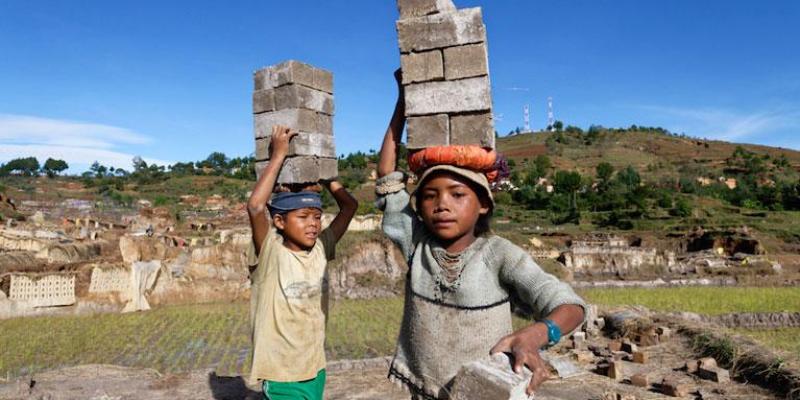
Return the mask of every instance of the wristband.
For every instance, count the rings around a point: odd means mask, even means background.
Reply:
[[[553,321],[548,319],[543,319],[545,320],[540,321],[547,326],[548,332],[548,342],[547,347],[551,347],[559,342],[562,336],[561,329]]]

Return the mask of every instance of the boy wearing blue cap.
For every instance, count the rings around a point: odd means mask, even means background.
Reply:
[[[250,312],[252,348],[251,380],[261,380],[266,400],[321,400],[326,379],[324,344],[327,310],[326,262],[334,258],[336,244],[344,234],[358,207],[358,203],[338,181],[320,182],[331,192],[340,210],[328,228],[321,228],[322,207],[320,194],[312,191],[272,193],[281,167],[288,152],[289,142],[296,133],[285,127],[275,126],[271,137],[270,162],[259,179],[248,202],[248,211],[252,232],[253,244],[248,256],[248,263],[251,267],[251,301]],[[265,211],[269,211],[272,222],[270,227]]]

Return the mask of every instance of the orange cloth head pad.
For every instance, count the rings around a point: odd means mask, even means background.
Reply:
[[[418,175],[429,167],[442,164],[451,165],[476,171],[485,172],[490,179],[492,175],[496,176],[495,165],[497,158],[497,153],[493,150],[486,149],[476,145],[452,145],[450,146],[440,146],[425,148],[410,154],[408,158],[409,167],[414,173]]]

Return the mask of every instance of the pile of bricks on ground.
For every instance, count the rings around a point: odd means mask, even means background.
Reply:
[[[603,373],[611,379],[638,387],[659,392],[665,395],[673,397],[685,397],[699,390],[694,383],[693,376],[719,383],[730,383],[729,371],[718,366],[715,359],[710,357],[688,361],[683,369],[686,374],[672,373],[663,377],[660,382],[652,382],[653,372],[647,366],[650,357],[647,348],[668,341],[672,335],[672,330],[667,326],[641,328],[627,334],[630,338],[626,337],[611,340],[606,347],[596,346],[588,346],[588,358],[600,357],[596,372]],[[613,400],[636,400],[636,395],[610,391],[605,394],[604,399]],[[573,345],[576,352],[582,351],[578,344],[582,342],[574,337],[585,334],[581,332],[573,335]],[[644,366],[631,373],[624,362],[631,362]]]
[[[610,387],[602,396],[602,400],[637,400],[637,389],[660,393],[667,396],[682,398],[694,394],[721,389],[717,387],[706,388],[698,384],[698,380],[706,380],[720,384],[730,383],[729,371],[718,366],[714,358],[704,358],[686,362],[682,369],[671,370],[659,365],[657,355],[654,363],[651,356],[659,354],[659,345],[668,343],[674,334],[670,327],[647,325],[621,332],[620,338],[608,340],[602,336],[603,331],[608,332],[622,319],[629,319],[629,315],[602,318],[597,316],[597,308],[591,305],[586,325],[566,339],[562,345],[550,352],[541,353],[551,370],[551,375],[564,379],[592,371],[609,379]],[[454,380],[452,395],[454,399],[526,399],[524,392],[531,375],[527,368],[521,376],[511,371],[509,359],[503,355],[497,355],[490,359],[477,361],[464,366]],[[627,384],[632,387],[629,392],[624,389]]]
[[[330,72],[296,61],[290,60],[277,65],[255,71],[254,78],[253,107],[256,156],[256,171],[259,176],[269,162],[269,145],[273,126],[278,125],[286,126],[299,133],[291,140],[288,155],[277,180],[278,184],[292,184],[316,182],[322,179],[331,179],[337,177],[337,164],[333,133],[334,104],[333,99],[333,78]]]
[[[480,8],[456,9],[451,0],[397,0],[401,18],[396,23],[401,59],[401,64],[405,94],[405,113],[407,117],[407,147],[412,150],[434,146],[453,145],[477,145],[494,149],[495,141],[485,28]]]

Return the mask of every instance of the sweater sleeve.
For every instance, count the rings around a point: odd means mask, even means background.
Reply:
[[[421,224],[409,203],[410,197],[403,184],[399,190],[387,193],[383,191],[376,191],[376,207],[383,211],[382,229],[385,235],[397,245],[406,259],[410,258],[419,239]],[[403,176],[401,172],[395,172],[379,179],[376,183],[379,187],[398,187],[398,182],[402,182]]]
[[[581,306],[586,316],[587,306],[583,299],[575,293],[571,286],[559,280],[554,276],[542,270],[526,252],[509,242],[505,242],[510,248],[504,252],[505,260],[500,272],[501,282],[512,290],[515,297],[530,309],[536,319],[542,319],[549,315],[558,307],[565,304],[571,304]]]

